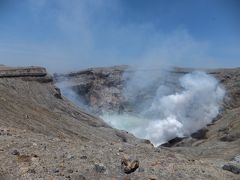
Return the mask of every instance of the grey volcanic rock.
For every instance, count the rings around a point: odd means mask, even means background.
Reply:
[[[240,174],[240,168],[234,165],[228,164],[229,165],[225,165],[224,164],[223,169],[231,172],[235,174]]]
[[[201,129],[196,132],[191,134],[191,137],[197,139],[206,139],[206,134],[208,130],[207,128],[203,128]]]

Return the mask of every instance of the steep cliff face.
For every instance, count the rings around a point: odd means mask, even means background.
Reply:
[[[98,118],[81,110],[61,94],[58,88],[54,86],[53,79],[46,72],[45,68],[11,68],[11,71],[5,71],[9,68],[4,67],[1,74],[8,74],[0,77],[0,168],[0,179],[107,179],[184,179],[219,179],[220,176],[224,179],[237,179],[238,175],[222,169],[221,166],[228,162],[236,153],[236,148],[230,152],[223,151],[226,156],[206,157],[202,158],[195,155],[193,150],[188,147],[181,149],[155,148],[146,140],[141,140],[126,132],[114,129]],[[83,75],[87,78],[86,74]]]

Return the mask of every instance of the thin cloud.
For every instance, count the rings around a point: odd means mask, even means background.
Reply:
[[[4,45],[0,45],[1,63],[12,65],[39,65],[46,66],[51,72],[75,70],[92,66],[109,66],[119,64],[123,64],[153,66],[164,66],[168,65],[177,66],[206,67],[211,67],[226,66],[226,63],[221,64],[221,55],[224,50],[216,54],[216,47],[213,42],[196,39],[186,28],[173,29],[167,33],[162,31],[153,24],[149,22],[133,23],[125,22],[123,18],[123,8],[120,1],[101,0],[97,1],[87,0],[70,0],[72,1],[58,0],[49,1],[43,0],[38,1],[30,0],[25,0],[23,5],[16,1],[14,1],[18,10],[16,15],[17,21],[22,21],[22,26],[26,26],[25,29],[29,29],[29,34],[27,31],[17,35],[12,35],[18,28],[12,30],[1,40]],[[237,45],[232,49],[223,48],[227,51],[233,51],[234,56],[233,59],[240,55],[234,51],[238,50]],[[34,24],[34,30],[30,30]],[[225,60],[229,53],[225,53],[226,55]]]

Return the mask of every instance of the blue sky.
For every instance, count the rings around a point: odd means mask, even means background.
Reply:
[[[153,0],[44,0],[0,0],[0,64],[17,66],[24,65],[36,65],[45,66],[52,72],[75,70],[88,67],[97,66],[107,66],[119,64],[124,64],[148,66],[163,66],[168,65],[177,66],[200,67],[240,67],[240,1],[236,0]]]

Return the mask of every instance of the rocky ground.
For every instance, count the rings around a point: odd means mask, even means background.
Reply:
[[[0,179],[76,179],[80,180],[89,179],[192,179],[239,179],[239,156],[240,152],[239,125],[240,104],[239,99],[239,80],[240,69],[220,70],[213,74],[222,81],[228,91],[230,100],[226,99],[225,110],[216,122],[208,126],[208,130],[204,139],[189,139],[177,147],[153,147],[149,141],[138,139],[129,133],[111,128],[100,119],[83,111],[61,95],[59,89],[55,87],[53,80],[46,72],[45,68],[13,68],[1,67],[0,72],[0,157]],[[90,77],[95,81],[86,86],[96,92],[109,93],[108,89],[102,92],[97,82],[102,82],[96,76],[108,77],[113,79],[107,87],[114,86],[116,76],[110,73],[104,74],[99,68],[100,73],[95,74],[95,68],[74,75],[83,74],[86,79]],[[113,72],[117,74],[118,79],[121,83],[122,66],[116,70],[112,68]],[[85,91],[77,86],[83,81],[77,75],[75,85],[79,92]],[[92,105],[99,105],[98,99],[91,98],[91,93],[85,97],[91,99]],[[120,98],[118,90],[121,86],[113,90],[115,98]],[[117,108],[123,108],[115,103]],[[58,80],[64,77],[58,76]]]

